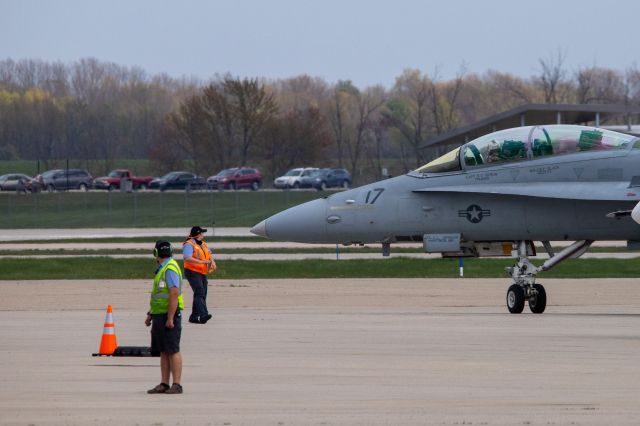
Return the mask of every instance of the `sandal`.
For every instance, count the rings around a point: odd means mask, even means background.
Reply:
[[[160,383],[160,384],[151,389],[150,389],[146,392],[149,394],[166,393],[170,388],[169,385],[164,383]]]

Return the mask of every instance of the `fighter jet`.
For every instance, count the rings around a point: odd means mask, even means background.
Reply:
[[[526,302],[533,313],[544,313],[547,299],[544,287],[536,281],[536,276],[567,259],[582,256],[595,240],[627,240],[629,247],[640,248],[640,138],[599,128],[568,125],[546,125],[514,128],[495,132],[469,142],[407,174],[331,195],[293,207],[268,218],[253,227],[250,232],[273,240],[312,243],[368,244],[381,242],[383,255],[389,255],[391,244],[410,241],[422,241],[425,252],[441,253],[445,256],[512,256],[516,263],[507,270],[513,281],[506,293],[506,304],[510,313],[522,313]],[[550,258],[537,267],[528,259],[537,253],[533,241],[540,241]],[[552,250],[551,241],[574,241],[556,254]]]

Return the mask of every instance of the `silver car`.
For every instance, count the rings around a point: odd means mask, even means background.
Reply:
[[[8,174],[0,176],[0,191],[13,191],[18,190],[25,191],[27,182],[31,181],[31,177],[24,174]]]
[[[301,187],[301,179],[302,179],[308,176],[314,171],[318,170],[318,168],[295,168],[290,170],[284,175],[275,179],[274,182],[274,188],[285,189],[292,188],[297,189]]]

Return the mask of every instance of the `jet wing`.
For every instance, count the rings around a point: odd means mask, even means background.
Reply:
[[[418,193],[466,193],[504,195],[544,198],[603,201],[640,201],[640,187],[629,188],[629,182],[529,182],[527,183],[500,183],[456,185],[427,187],[412,191]]]

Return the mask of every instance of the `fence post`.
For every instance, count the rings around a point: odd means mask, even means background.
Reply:
[[[214,206],[213,195],[213,191],[209,191],[209,208],[210,210],[212,227],[214,226],[215,222]]]
[[[234,201],[235,207],[235,219],[237,219],[239,215],[239,203],[238,190],[234,191],[235,203]]]
[[[136,224],[137,220],[137,204],[138,206],[137,199],[137,191],[133,191],[134,208],[133,209],[133,223]]]
[[[189,218],[189,192],[185,187],[185,217],[188,218]]]

